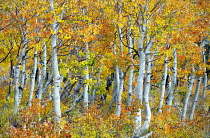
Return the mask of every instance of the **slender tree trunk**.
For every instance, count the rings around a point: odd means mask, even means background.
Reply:
[[[42,62],[43,66],[41,73],[41,77],[38,88],[37,97],[40,101],[43,93],[44,84],[44,80],[46,79],[46,74],[47,60],[47,55],[46,44],[44,44],[43,51],[43,64]]]
[[[137,99],[142,100],[143,98],[143,89],[144,77],[145,65],[146,61],[144,60],[146,60],[144,51],[143,50],[143,44],[142,47],[139,48],[140,59],[138,60],[140,60],[139,71],[137,80],[137,84],[136,97]]]
[[[56,49],[56,42],[57,38],[56,34],[53,34],[52,39],[52,44],[51,42],[52,48],[52,65],[53,73],[54,79],[53,77],[54,85],[54,92],[53,96],[54,102],[54,109],[56,123],[57,121],[59,124],[61,115],[60,104],[60,92],[59,94],[60,88],[60,77],[58,67],[58,63]],[[56,24],[55,22],[53,26],[54,26],[55,28]]]
[[[187,93],[186,93],[183,105],[182,115],[181,118],[182,120],[186,119],[187,108],[190,95],[191,94],[194,82],[194,67],[192,70],[191,76],[190,74],[188,89]]]
[[[123,48],[122,37],[123,39],[122,31],[119,25],[118,27],[118,31],[120,42],[119,40],[120,50],[121,55],[122,54]]]
[[[122,100],[122,95],[124,84],[124,74],[121,68],[119,68],[119,88],[117,92],[116,108],[116,115],[119,116],[120,116],[121,112]]]
[[[168,106],[169,104],[170,108],[172,106],[172,102],[174,97],[174,93],[176,85],[177,80],[176,82],[177,72],[177,53],[175,48],[173,53],[174,59],[173,71],[172,69],[173,72],[172,79],[172,83],[170,88],[169,89],[169,94],[166,102]]]
[[[26,77],[26,71],[25,73],[26,69],[26,54],[23,58],[22,63],[22,67],[21,78],[19,90],[19,97],[21,100],[22,96],[22,95],[24,88]]]
[[[139,68],[138,76],[137,81],[136,96],[137,100],[139,100],[142,105],[143,95],[143,89],[144,77],[145,65],[146,61],[145,54],[143,50],[143,38],[144,37],[140,38],[138,44],[140,57],[139,60],[140,61]],[[137,112],[135,113],[134,122],[135,120],[134,136],[135,137],[139,135],[140,134],[140,130],[142,121],[141,112],[142,112],[140,108],[139,108]]]
[[[144,123],[141,128],[140,131],[141,129],[141,134],[145,133],[145,131],[147,131],[150,125],[151,115],[151,111],[149,103],[149,98],[151,86],[150,84],[151,76],[151,63],[152,61],[150,57],[150,48],[152,47],[152,43],[154,42],[150,41],[147,48],[145,52],[146,54],[147,64],[146,71],[145,82],[144,89],[143,98],[143,102],[145,107],[144,111],[145,115],[145,119]]]
[[[30,88],[29,97],[28,101],[27,106],[31,106],[33,104],[31,102],[33,98],[34,89],[35,85],[35,78],[37,67],[37,50],[35,50],[34,53],[34,68],[32,72],[31,79],[31,84]]]
[[[206,66],[204,69],[204,74],[203,83],[204,81],[203,86],[202,99],[205,99],[206,97],[206,91],[208,83],[208,78],[206,70]],[[202,53],[203,57],[203,61],[206,65],[206,56],[204,51],[204,49]]]
[[[193,101],[190,112],[190,117],[189,115],[190,120],[192,120],[194,115],[194,113],[198,100],[200,88],[201,80],[202,77],[198,76],[197,77],[197,81],[196,88],[194,96]]]
[[[14,113],[17,113],[18,111],[19,106],[20,102],[19,95],[19,85],[18,87],[19,79],[20,69],[20,65],[16,65],[15,68],[15,72],[14,87],[14,93],[15,91],[14,100],[15,102]]]
[[[14,104],[15,102],[14,109],[14,113],[17,113],[19,108],[19,105],[21,100],[19,94],[19,82],[20,72],[20,68],[22,61],[22,60],[24,56],[26,51],[25,47],[27,43],[26,39],[24,37],[23,39],[23,44],[22,42],[23,47],[21,52],[18,58],[18,62],[16,66],[15,67],[15,71],[14,69],[15,74],[14,83],[14,94],[15,92],[14,97]]]
[[[143,102],[145,107],[144,111],[145,109],[144,114],[145,112],[145,119],[144,123],[141,128],[141,133],[143,133],[147,130],[148,130],[150,124],[151,116],[151,110],[149,105],[149,101],[150,85],[150,78],[151,74],[150,76],[151,63],[149,63],[147,66],[146,74],[145,87],[144,91]],[[149,60],[147,61],[150,62]]]
[[[88,106],[89,99],[88,96],[88,89],[89,85],[88,82],[86,82],[84,86],[84,90],[83,94],[85,95],[83,95],[84,101],[84,108],[86,108],[87,110]],[[87,64],[85,68],[86,73],[84,77],[84,80],[86,81],[90,80],[89,79],[89,68]],[[89,57],[88,53],[89,55],[89,47],[87,42],[86,47],[86,59],[87,61]]]
[[[134,71],[132,66],[129,73],[128,86],[128,92],[127,101],[127,105],[130,106],[131,104],[132,99],[132,95],[133,91],[132,93],[133,90],[132,89],[133,85],[132,87],[133,75],[133,73]]]
[[[131,104],[133,91],[132,88],[133,87],[132,84],[133,78],[133,74],[134,70],[132,64],[129,72],[128,87],[128,92],[127,101],[127,105],[130,106]],[[133,59],[132,55],[133,41],[132,43],[131,30],[130,28],[131,24],[131,20],[129,15],[128,17],[128,28],[129,26],[128,30],[128,34],[127,32],[128,38],[128,52],[129,56]]]
[[[206,72],[206,68],[205,71],[203,81],[204,81],[203,86],[202,99],[205,99],[206,97],[206,91],[208,83],[207,73]]]
[[[52,51],[52,67],[53,73],[54,91],[53,95],[54,103],[54,114],[55,114],[54,118],[57,123],[60,123],[61,112],[60,105],[60,80],[61,78],[59,72],[58,66],[57,51],[56,47],[57,45],[57,34],[59,26],[59,23],[55,20],[57,19],[54,19],[52,27],[53,32],[52,37],[51,43]],[[54,11],[54,1],[52,0],[50,0],[51,10]]]
[[[87,110],[88,106],[89,99],[88,96],[88,90],[89,84],[87,83],[85,83],[84,88],[84,94],[83,92],[84,96],[83,94],[84,102],[84,106]],[[85,80],[87,80],[88,82],[89,76],[89,71],[88,67],[89,66],[85,67],[85,72],[86,70],[88,74],[85,74]]]
[[[118,66],[116,66],[116,74],[115,72],[116,76],[115,75],[116,79],[115,77],[115,83],[116,89],[114,90],[117,90],[113,93],[116,93],[116,114],[119,114],[120,110],[119,112],[120,107],[118,106],[120,106],[117,100],[118,98],[120,83],[120,75]]]
[[[168,63],[168,59],[169,58],[165,57],[164,64],[164,73],[161,88],[160,100],[158,110],[159,113],[162,113],[162,107],[165,93],[166,83],[167,75]]]

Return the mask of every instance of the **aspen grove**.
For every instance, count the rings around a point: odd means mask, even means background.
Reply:
[[[210,85],[208,80],[210,71],[210,0],[204,0],[5,0],[1,0],[0,5],[0,121],[0,137],[36,137],[93,138],[110,138],[114,137],[125,138],[129,137],[134,138],[165,137],[172,138],[176,137],[191,138],[206,138],[210,136]]]

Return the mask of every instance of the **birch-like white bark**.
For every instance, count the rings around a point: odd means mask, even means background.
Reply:
[[[164,71],[162,83],[161,88],[160,100],[158,110],[159,113],[162,113],[162,107],[165,93],[166,83],[167,75],[168,63],[168,59],[169,58],[165,57],[164,64]]]
[[[151,63],[152,61],[150,57],[150,50],[152,46],[153,42],[151,40],[148,44],[148,45],[145,52],[146,53],[147,65],[146,69],[145,82],[144,89],[143,98],[143,102],[145,107],[144,111],[145,115],[145,119],[144,123],[140,129],[141,133],[143,133],[148,130],[148,129],[150,125],[151,115],[151,111],[149,103],[149,99],[151,84],[150,86],[151,74]]]
[[[120,83],[119,81],[119,87],[117,95],[116,106],[116,115],[119,116],[120,116],[121,112],[122,100],[122,95],[124,84],[124,74],[121,68],[119,68],[119,79]]]
[[[20,101],[19,98],[19,85],[18,87],[19,80],[20,68],[20,64],[19,64],[15,66],[15,71],[14,86],[14,93],[15,91],[14,98],[14,104],[15,102],[14,109],[14,113],[17,113],[18,111]]]
[[[139,61],[140,59],[139,69],[137,81],[136,96],[137,99],[142,100],[143,98],[143,85],[144,79],[145,65],[146,61],[144,60],[146,60],[144,51],[143,50],[143,41],[141,38],[139,41],[139,52],[140,56]]]
[[[204,75],[203,80],[204,81],[203,86],[202,99],[205,99],[206,97],[206,92],[208,83],[208,79],[206,71],[206,69],[203,71],[205,71]]]
[[[37,67],[37,50],[35,50],[34,53],[34,66],[31,77],[31,84],[30,88],[29,97],[28,101],[27,106],[31,106],[32,105],[31,102],[33,98],[34,89],[35,85],[35,78]]]
[[[119,25],[118,27],[118,31],[120,42],[119,40],[120,52],[122,55],[123,48],[122,37],[123,39],[122,31]]]
[[[198,100],[200,88],[201,81],[202,77],[198,76],[197,77],[197,82],[194,96],[191,108],[189,118],[191,121],[193,119],[194,113]]]
[[[127,103],[128,107],[129,106],[131,105],[132,97],[133,90],[132,89],[133,85],[132,87],[133,75],[134,70],[132,64],[129,72],[128,87]],[[128,16],[128,21],[129,19],[128,23],[128,27],[129,25],[127,36],[128,34],[128,53],[131,57],[132,55],[132,49],[130,48],[133,48],[133,44],[131,35],[131,31],[130,27],[131,25],[130,21],[131,23],[130,16]]]
[[[195,73],[194,68],[193,66],[192,72],[189,79],[188,90],[185,96],[184,102],[183,103],[183,107],[181,119],[183,120],[186,119],[187,108],[188,106],[189,98],[191,94],[194,82],[194,71]]]
[[[206,97],[206,93],[208,82],[208,77],[206,71],[207,71],[205,66],[204,71],[203,84],[203,90],[202,95],[202,99],[205,99]],[[203,61],[206,65],[206,56],[204,51],[206,51],[203,49],[202,51]],[[205,41],[205,38],[202,43],[203,47],[208,44],[208,41]]]
[[[166,102],[168,106],[169,104],[170,108],[172,106],[172,102],[174,97],[174,93],[176,85],[177,80],[176,82],[177,72],[177,53],[175,48],[173,54],[174,59],[174,63],[172,71],[173,71],[172,80],[171,86],[170,86],[169,90],[169,94]]]
[[[128,84],[128,92],[127,101],[127,105],[130,106],[131,105],[132,97],[133,90],[132,89],[133,85],[132,87],[133,75],[134,70],[132,66],[129,73]]]
[[[115,78],[115,85],[116,89],[115,87],[115,92],[114,92],[118,98],[119,90],[120,82],[120,78],[119,67],[117,66],[114,68],[116,69]],[[118,108],[119,110],[119,105],[116,97],[116,113],[117,115],[119,113]],[[114,95],[113,94],[113,96],[114,96]]]
[[[59,72],[58,66],[57,51],[56,47],[57,45],[57,32],[59,27],[59,23],[58,23],[55,18],[52,25],[53,34],[52,35],[51,45],[52,49],[52,67],[53,73],[54,91],[53,95],[54,103],[54,114],[55,114],[54,118],[57,123],[60,123],[61,112],[60,105],[60,92],[59,94],[60,88],[60,77],[61,79]],[[52,11],[54,11],[54,1],[52,0],[50,0],[50,6]]]
[[[46,45],[44,42],[43,53],[43,64],[42,62],[43,66],[41,73],[41,78],[39,83],[37,95],[37,99],[41,100],[42,94],[43,93],[44,81],[46,78],[46,73],[47,59],[47,54]]]
[[[141,128],[141,131],[145,131],[148,130],[150,124],[151,116],[151,110],[149,105],[149,101],[150,85],[151,69],[151,63],[150,56],[148,53],[147,58],[147,63],[148,61],[146,72],[145,87],[144,89],[143,100],[145,108],[144,111],[145,109],[144,113],[145,111],[145,119],[144,123]]]
[[[208,83],[208,77],[206,72],[206,68],[204,68],[204,73],[203,82],[203,86],[202,99],[205,99],[206,97],[206,91]],[[203,55],[204,59],[204,63],[206,63],[206,58],[204,54]]]
[[[27,43],[26,39],[25,38],[24,36],[23,39],[23,44],[22,42],[23,47],[20,54],[18,58],[18,62],[15,68],[14,73],[15,71],[14,82],[14,94],[15,92],[14,97],[14,105],[15,103],[14,108],[14,113],[17,113],[18,111],[21,98],[19,95],[19,83],[20,71],[20,67],[22,62],[23,56],[24,56],[26,51],[26,47],[25,47]]]
[[[121,69],[122,68],[119,68],[116,64],[115,70],[116,68],[115,88],[116,86],[115,90],[117,91],[114,91],[113,96],[112,100],[113,99],[114,101],[116,96],[116,113],[114,113],[118,116],[120,116],[121,112],[121,101],[122,103],[121,99],[123,88],[123,84],[121,86],[121,83],[125,83],[123,82],[125,81],[121,79],[123,79],[122,75],[123,77],[123,73]],[[118,29],[119,41],[120,50],[120,54],[122,54],[123,49],[122,38],[122,31],[119,25],[118,27],[117,25]],[[120,14],[121,12],[121,2],[118,8],[118,13]],[[115,43],[114,53],[116,56],[117,51],[116,50],[116,45]]]
[[[54,92],[53,96],[54,102],[54,107],[55,119],[59,124],[60,116],[61,118],[60,102],[60,92],[59,94],[60,88],[60,77],[58,67],[58,63],[56,49],[56,42],[57,38],[56,34],[53,34],[52,37],[52,44],[51,42],[52,48],[52,65],[54,80],[53,78],[54,84]],[[56,24],[55,22],[53,25],[53,29],[56,25]]]
[[[143,38],[140,38],[138,44],[140,57],[139,60],[140,61],[139,68],[138,76],[137,81],[136,96],[137,100],[138,100],[142,101],[139,103],[142,103],[143,97],[143,87],[144,79],[145,65],[146,61],[145,60],[145,54],[143,50]],[[139,132],[140,127],[141,129],[141,121],[142,123],[141,116],[141,109],[139,108],[134,118],[135,122],[134,135],[137,135]]]
[[[22,95],[25,83],[26,78],[26,74],[25,69],[26,71],[26,56],[25,54],[22,61],[22,65],[21,78],[19,90],[19,97],[21,100],[22,96]]]
[[[88,106],[88,101],[89,103],[88,98],[88,88],[89,84],[87,83],[85,83],[84,88],[83,96],[84,100],[83,103],[84,101],[84,108],[86,108],[87,110]],[[84,76],[85,81],[88,81],[89,79],[89,69],[87,64],[85,68],[86,74]],[[86,45],[86,58],[88,61],[89,55],[89,51],[88,42]]]
[[[116,82],[117,86],[116,97],[116,115],[119,116],[120,116],[121,112],[121,103],[122,105],[121,97],[122,99],[121,95],[122,97],[123,85],[124,81],[123,78],[123,74],[122,69],[117,66],[116,67]],[[122,35],[122,31],[120,26],[118,24],[117,28],[118,26],[118,32],[119,38],[120,40],[119,39],[120,54],[122,54],[123,50]],[[122,4],[122,0],[119,0],[118,14],[121,14]],[[116,54],[116,51],[115,52]]]

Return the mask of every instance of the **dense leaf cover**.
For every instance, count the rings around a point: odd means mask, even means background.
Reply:
[[[210,41],[209,37],[210,29],[210,2],[206,0],[64,0],[6,0],[0,3],[0,133],[0,137],[74,137],[111,137],[179,137],[210,137],[210,94],[208,81],[210,69]]]

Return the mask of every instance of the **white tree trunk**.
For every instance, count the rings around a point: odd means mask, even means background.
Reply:
[[[46,78],[46,73],[47,59],[47,55],[46,44],[44,44],[43,51],[43,64],[42,62],[43,66],[41,73],[41,78],[39,83],[37,95],[37,99],[41,100],[42,94],[43,93],[44,81]]]
[[[140,56],[139,61],[140,59],[139,71],[137,81],[136,97],[137,99],[142,100],[143,96],[143,85],[144,79],[145,65],[146,61],[144,60],[146,60],[144,51],[143,50],[143,44],[141,44],[141,46],[139,48],[139,52]],[[138,41],[143,41],[141,40],[140,40]]]
[[[22,63],[22,67],[21,78],[19,92],[19,97],[21,100],[22,96],[22,95],[25,83],[26,77],[26,71],[25,73],[26,67],[26,54],[23,58]]]
[[[142,96],[138,99],[143,100],[145,108],[145,117],[146,117],[143,125],[141,127],[141,109],[138,110],[137,115],[134,119],[135,119],[135,125],[133,138],[134,137],[138,136],[137,137],[141,135],[147,130],[148,130],[151,118],[151,110],[149,104],[149,100],[150,86],[151,68],[150,50],[152,48],[153,42],[151,41],[148,42],[145,52],[144,52],[142,47],[143,47],[141,39],[139,42],[140,64],[138,80],[137,89],[137,91],[138,89],[137,94],[139,90],[140,90],[141,93],[138,95]],[[146,56],[147,58],[147,64],[146,73],[145,86],[143,90],[144,79],[144,75],[146,62]],[[138,86],[142,86],[140,87]],[[144,90],[144,94],[143,92]],[[142,80],[139,80],[140,79]]]
[[[83,99],[84,97],[84,108],[86,108],[87,110],[88,106],[89,99],[88,96],[88,88],[89,84],[87,83],[85,83],[84,88]],[[84,77],[84,80],[87,81],[89,80],[89,69],[87,64],[85,68],[86,73]],[[88,53],[89,55],[89,51],[88,42],[86,45],[86,59],[87,61],[89,57]]]
[[[203,81],[204,81],[203,86],[202,99],[205,99],[206,97],[206,91],[208,83],[207,73],[206,72],[206,68],[205,71]]]
[[[133,74],[134,70],[132,64],[129,72],[128,87],[127,103],[128,107],[129,106],[131,105],[132,95],[133,93],[132,86],[133,88],[132,84],[133,78]],[[128,23],[128,27],[129,25],[127,36],[128,34],[128,52],[129,56],[132,56],[132,52],[133,44],[131,34],[131,28],[130,30],[131,23],[130,16],[128,16],[128,21],[129,19]],[[131,57],[132,59],[134,58],[132,57]]]
[[[15,71],[14,86],[14,93],[15,91],[14,98],[14,102],[15,104],[14,109],[14,113],[17,113],[18,111],[19,106],[20,102],[19,95],[19,85],[18,87],[19,80],[20,68],[20,64],[18,64],[17,66],[16,64]]]
[[[122,54],[123,48],[122,37],[123,39],[122,31],[119,25],[118,27],[118,31],[120,42],[119,40],[120,50],[121,55]]]
[[[147,64],[145,82],[144,92],[143,97],[143,102],[145,107],[144,111],[145,109],[144,113],[145,111],[145,119],[144,123],[141,128],[141,132],[142,130],[143,132],[147,130],[148,130],[150,124],[151,116],[151,110],[149,104],[150,87],[151,69],[151,61],[150,54],[147,54]]]
[[[55,114],[54,118],[57,123],[60,123],[61,112],[60,105],[60,78],[61,78],[59,73],[58,64],[57,54],[56,50],[57,42],[57,32],[59,27],[59,23],[54,19],[52,27],[53,32],[52,37],[51,45],[52,49],[52,67],[53,73],[54,91],[53,95],[54,103],[54,114]],[[54,11],[54,1],[52,0],[50,0],[51,10]]]
[[[190,120],[192,120],[194,115],[194,113],[198,100],[200,88],[201,80],[202,77],[198,76],[197,77],[197,81],[196,88],[194,96],[193,101],[190,112],[190,117],[189,115]]]
[[[203,82],[204,80],[203,87],[202,99],[205,99],[206,97],[206,91],[208,83],[208,77],[206,71],[206,66],[204,69],[204,75]],[[203,57],[203,61],[206,65],[206,56],[204,51],[204,49],[202,53]]]
[[[185,96],[184,102],[183,103],[183,107],[181,119],[183,120],[186,119],[187,108],[190,95],[191,94],[194,82],[194,69],[193,67],[192,72],[190,76],[189,81],[188,90]]]
[[[139,39],[138,45],[140,57],[139,60],[140,61],[139,68],[138,76],[137,80],[136,97],[138,101],[139,99],[141,104],[142,103],[143,97],[143,87],[144,79],[145,65],[146,61],[145,54],[143,50],[143,37]],[[134,136],[135,136],[139,135],[142,121],[141,114],[141,108],[139,108],[135,115],[134,120],[135,121]]]
[[[121,68],[119,68],[119,80],[120,80],[119,84],[119,88],[117,92],[119,93],[117,93],[116,108],[116,115],[119,116],[120,116],[121,112],[122,100],[122,95],[124,84],[124,74]]]
[[[128,86],[128,92],[127,101],[127,105],[130,106],[131,105],[132,97],[132,92],[133,94],[132,90],[133,92],[132,87],[133,87],[132,84],[133,78],[133,74],[134,70],[132,66],[129,73]]]
[[[117,97],[116,100],[116,114],[117,116],[120,112],[120,107],[118,106],[120,106],[117,100],[118,100],[119,89],[120,85],[120,75],[119,71],[120,73],[118,66],[114,67],[116,68],[115,79],[115,89],[114,93],[115,93]]]
[[[168,59],[169,58],[165,57],[164,64],[164,73],[161,88],[160,100],[158,110],[159,113],[162,113],[162,107],[165,93],[166,83],[167,75],[168,63]]]
[[[144,123],[140,129],[140,133],[142,134],[146,132],[144,131],[147,131],[150,125],[151,115],[151,111],[149,103],[149,99],[151,84],[150,86],[151,72],[151,63],[152,61],[150,57],[150,50],[152,46],[153,42],[151,40],[148,44],[148,45],[145,51],[147,60],[146,74],[145,79],[144,91],[143,96],[143,102],[145,107],[144,111],[145,115],[145,119]]]
[[[14,94],[15,92],[14,97],[14,105],[15,103],[14,108],[14,113],[17,113],[18,111],[21,98],[19,92],[19,82],[20,72],[20,68],[22,61],[23,57],[25,54],[25,49],[26,51],[25,47],[27,42],[25,38],[23,38],[23,44],[22,42],[23,47],[20,54],[18,58],[18,62],[14,70],[15,74],[14,83]]]
[[[35,84],[35,78],[37,67],[37,50],[35,50],[34,53],[34,68],[32,72],[31,79],[31,84],[30,88],[29,97],[28,101],[27,106],[31,106],[32,104],[31,103],[33,96]]]
[[[173,71],[172,79],[172,83],[169,89],[169,94],[166,102],[168,106],[169,104],[170,108],[172,106],[172,102],[174,97],[174,92],[176,85],[177,70],[177,53],[175,48],[173,54],[174,59],[174,63],[172,71]]]

